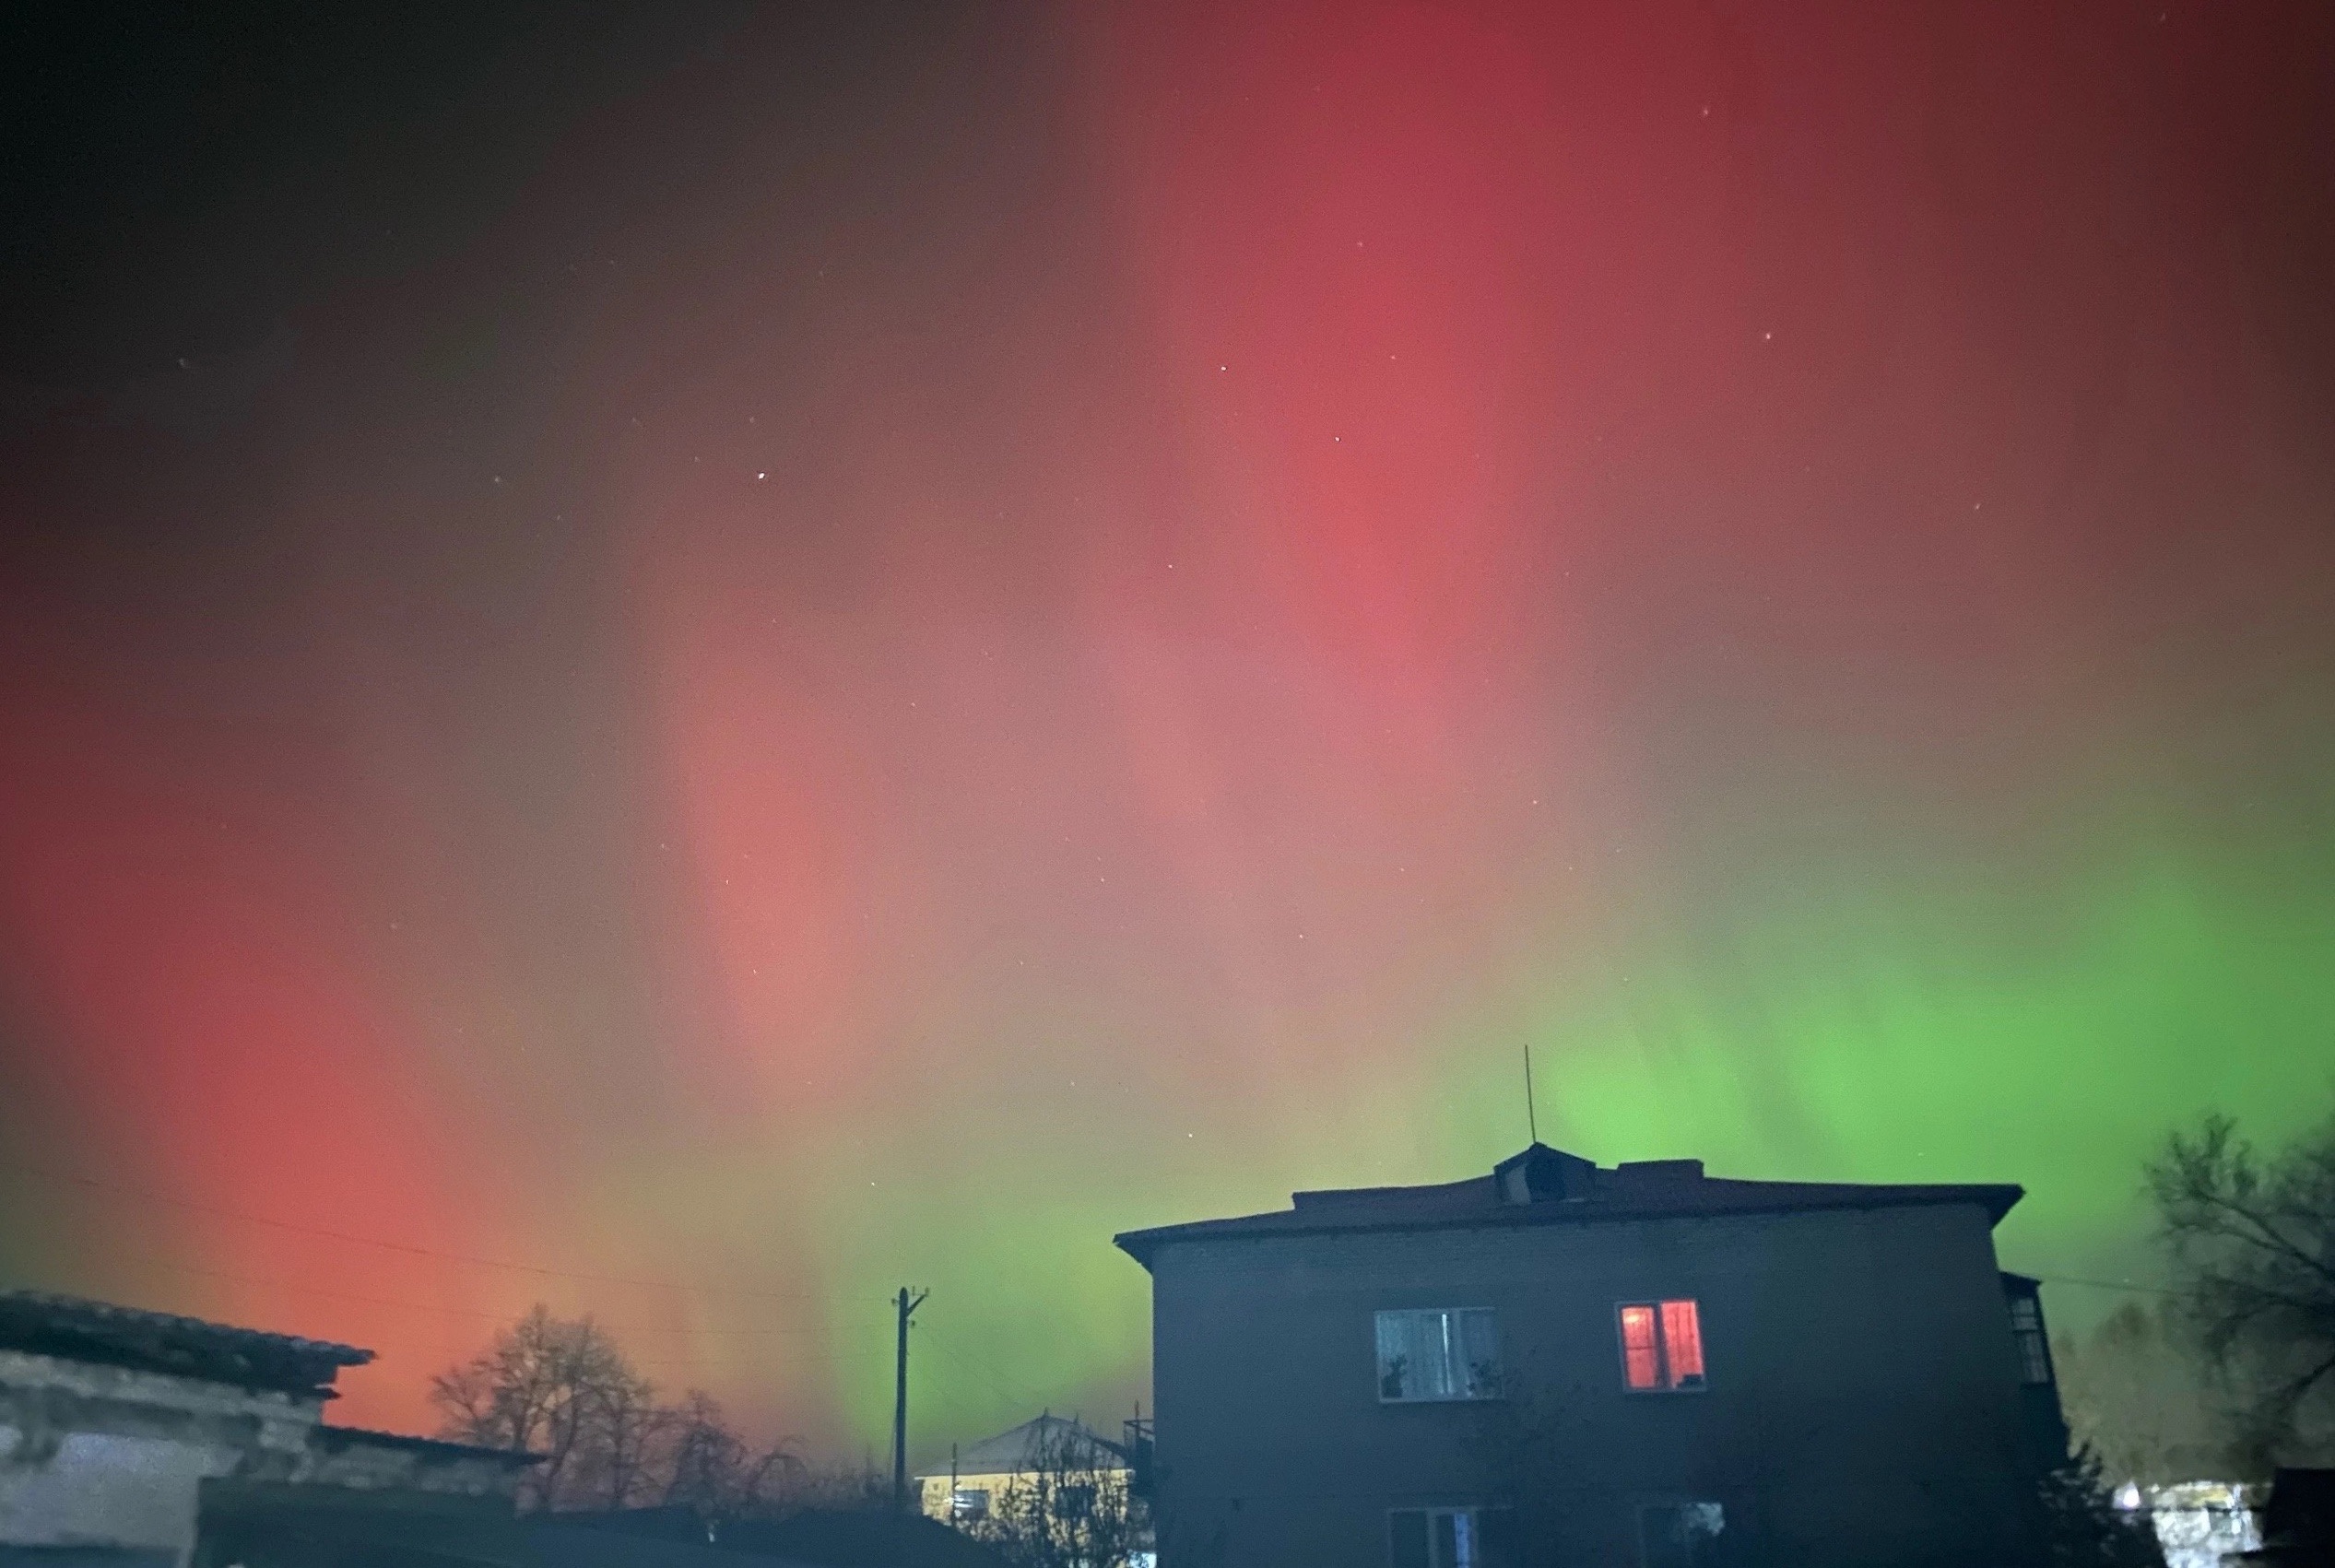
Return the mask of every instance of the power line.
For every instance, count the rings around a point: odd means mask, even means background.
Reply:
[[[1022,1406],[1031,1401],[1027,1395],[1009,1388],[1002,1374],[997,1373],[992,1364],[956,1346],[953,1341],[944,1342],[932,1337],[930,1326],[920,1324],[916,1326],[943,1358],[953,1365],[973,1373],[1009,1406]]]
[[[737,1287],[703,1287],[641,1278],[578,1271],[459,1254],[254,1214],[89,1177],[48,1171],[13,1161],[4,1161],[0,1168],[115,1197],[159,1203],[197,1213],[274,1229],[469,1266],[596,1283],[666,1290],[684,1294],[729,1294],[744,1298],[796,1303],[818,1303],[820,1298],[802,1293],[773,1292]]]
[[[2174,1296],[2181,1293],[2169,1288],[2141,1285],[2125,1281],[2113,1281],[2052,1275],[2035,1275],[2031,1277],[2047,1283],[2071,1285],[2130,1292]]]
[[[395,1301],[286,1280],[268,1279],[189,1265],[162,1262],[160,1266],[173,1270],[263,1289],[288,1290],[371,1304],[405,1312],[439,1312],[506,1325],[521,1321],[525,1315],[503,1315],[435,1304]],[[731,1330],[695,1330],[638,1325],[609,1324],[595,1318],[596,1325],[615,1334],[662,1333],[683,1335],[727,1333],[737,1338],[760,1333],[775,1338],[779,1331]],[[869,1361],[884,1353],[879,1350],[796,1356],[774,1364],[788,1367]],[[646,1359],[626,1356],[636,1366],[703,1366],[703,1351],[693,1357]]]

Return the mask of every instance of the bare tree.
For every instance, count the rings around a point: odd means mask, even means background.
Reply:
[[[2258,1153],[2228,1117],[2209,1115],[2191,1133],[2174,1133],[2146,1170],[2163,1235],[2174,1259],[2180,1306],[2211,1358],[2247,1390],[2242,1436],[2258,1464],[2323,1444],[2331,1432],[2325,1421],[2335,1387],[2335,1118],[2270,1156]]]
[[[1116,1450],[1083,1430],[1067,1423],[1048,1430],[1034,1445],[1027,1468],[1015,1481],[991,1495],[986,1517],[962,1522],[963,1532],[994,1547],[1016,1568],[1124,1568],[1150,1545],[1151,1533],[1145,1501],[1134,1492],[1127,1461]]]
[[[2109,1480],[2151,1486],[2245,1472],[2245,1456],[2233,1449],[2227,1380],[2199,1359],[2177,1302],[2162,1310],[2143,1302],[2129,1300],[2082,1337],[2057,1336],[2051,1354],[2074,1448],[2094,1454]]]
[[[610,1378],[596,1391],[575,1470],[577,1501],[584,1505],[618,1510],[651,1500],[661,1488],[661,1473],[667,1468],[672,1436],[678,1424],[677,1413],[657,1404],[655,1387],[627,1365],[623,1375]]]
[[[622,1508],[653,1503],[687,1503],[710,1513],[745,1513],[761,1508],[773,1486],[801,1466],[781,1444],[758,1452],[727,1426],[718,1402],[696,1390],[673,1408],[659,1403],[655,1388],[592,1319],[560,1320],[538,1304],[470,1362],[433,1378],[430,1397],[442,1414],[441,1433],[453,1440],[542,1455],[522,1489],[521,1504],[529,1508]]]
[[[592,1472],[606,1466],[609,1411],[631,1407],[646,1386],[615,1343],[589,1317],[562,1321],[538,1303],[519,1322],[498,1333],[492,1343],[474,1360],[433,1378],[430,1396],[442,1413],[441,1433],[451,1440],[542,1455],[521,1490],[523,1507],[557,1507],[582,1501],[585,1488],[607,1480]]]
[[[690,1505],[709,1515],[749,1515],[769,1510],[789,1497],[807,1472],[805,1465],[781,1443],[756,1452],[727,1425],[718,1401],[694,1389],[670,1412],[664,1503]]]
[[[2086,1447],[2046,1475],[2041,1487],[2046,1560],[2052,1568],[2164,1568],[2165,1559],[2146,1514],[2130,1514],[2117,1506],[2098,1456]]]

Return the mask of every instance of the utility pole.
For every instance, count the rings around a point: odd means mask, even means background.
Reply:
[[[894,1512],[906,1512],[906,1452],[908,1335],[912,1315],[930,1293],[927,1290],[913,1292],[905,1285],[900,1289],[895,1299],[897,1320],[896,1381],[893,1433],[893,1469],[892,1500]]]

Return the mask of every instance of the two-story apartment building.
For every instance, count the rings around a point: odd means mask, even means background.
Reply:
[[[2033,1283],[1999,1274],[1990,1232],[2022,1195],[2015,1185],[1879,1185],[1737,1181],[1705,1176],[1698,1161],[1662,1161],[1610,1168],[1537,1144],[1482,1176],[1441,1185],[1297,1193],[1288,1210],[1130,1232],[1116,1240],[1154,1279],[1155,1493],[1163,1567],[1495,1568],[1509,1563],[1661,1568],[1725,1562],[1811,1568],[2027,1563],[2037,1555],[2034,1483],[2058,1415]]]

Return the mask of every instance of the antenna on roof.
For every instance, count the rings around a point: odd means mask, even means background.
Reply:
[[[1524,1071],[1528,1128],[1530,1142],[1536,1146],[1539,1142],[1537,1128],[1537,1111],[1535,1107],[1531,1054],[1528,1041],[1524,1043]]]

